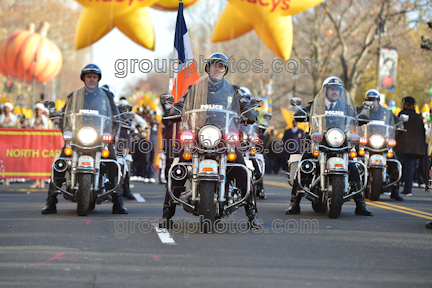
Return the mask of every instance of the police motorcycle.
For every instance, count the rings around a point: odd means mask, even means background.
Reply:
[[[174,120],[176,118],[182,118],[176,127],[181,143],[181,157],[175,157],[168,172],[167,191],[175,203],[182,206],[187,212],[200,217],[200,231],[207,233],[212,231],[215,221],[227,216],[236,211],[239,207],[244,206],[252,190],[252,170],[245,165],[234,163],[236,159],[236,151],[239,147],[237,143],[240,139],[241,132],[240,127],[241,122],[245,120],[243,114],[261,105],[262,101],[251,101],[251,109],[240,114],[240,108],[237,101],[231,101],[235,96],[235,92],[231,85],[227,88],[222,89],[224,94],[221,98],[228,99],[227,104],[219,105],[208,104],[209,90],[209,82],[208,77],[203,77],[200,82],[192,86],[184,102],[183,110],[180,115],[164,117],[164,119]],[[241,191],[236,185],[235,180],[228,180],[226,176],[234,166],[247,176],[247,184],[246,192],[243,197]],[[186,181],[185,185],[186,189],[177,199],[173,192],[173,180]],[[162,95],[161,104],[174,104],[173,95]]]
[[[373,201],[379,200],[381,194],[389,189],[397,191],[399,189],[398,184],[402,174],[402,164],[396,159],[392,159],[394,155],[393,149],[397,144],[395,138],[396,131],[404,131],[402,123],[408,121],[409,115],[400,115],[401,122],[396,124],[392,112],[386,109],[382,108],[383,113],[375,113],[370,109],[361,114],[366,115],[368,119],[364,125],[357,127],[357,133],[361,136],[360,141],[358,154],[367,168],[366,172],[367,185],[365,191],[365,197]],[[391,165],[393,169],[388,169]]]
[[[245,147],[243,155],[245,160],[246,165],[253,171],[252,178],[252,193],[255,193],[258,198],[262,199],[266,199],[265,192],[263,184],[263,180],[265,171],[265,161],[263,153],[263,144],[258,136],[266,131],[268,127],[265,125],[257,122],[249,125],[241,125],[242,135],[243,143],[250,146]],[[272,114],[270,113],[264,113],[263,118],[267,120],[271,120]]]
[[[64,157],[60,154],[56,155],[52,167],[51,182],[54,186],[56,193],[62,193],[64,198],[77,203],[77,215],[86,216],[89,212],[94,210],[96,204],[100,204],[111,199],[124,175],[118,162],[112,159],[107,159],[110,153],[108,145],[114,141],[113,128],[113,123],[128,125],[119,119],[130,111],[130,105],[123,108],[120,114],[113,117],[107,95],[101,88],[97,87],[94,98],[89,104],[84,100],[85,86],[73,92],[62,114],[54,109],[55,105],[54,101],[45,101],[44,105],[49,108],[53,119],[60,119],[63,123],[63,138],[65,142]],[[107,167],[111,163],[117,167],[115,175],[109,175]]]
[[[354,183],[350,184],[348,178],[348,167],[351,162],[366,169],[365,165],[361,161],[353,160],[357,155],[355,147],[361,138],[356,134],[357,120],[357,114],[354,109],[354,103],[348,91],[342,89],[339,99],[343,111],[327,111],[325,103],[326,92],[323,88],[316,96],[311,106],[309,120],[306,112],[301,107],[301,98],[292,98],[289,103],[303,112],[304,116],[292,116],[301,122],[308,119],[309,123],[309,145],[303,145],[314,157],[304,160],[300,154],[292,154],[288,162],[288,168],[287,179],[290,185],[294,187],[294,182],[297,178],[298,192],[305,194],[306,198],[312,202],[313,211],[320,213],[326,212],[329,218],[339,218],[343,203],[347,201],[363,191],[367,181],[363,178],[363,182],[358,188]],[[372,103],[364,103],[366,107]]]

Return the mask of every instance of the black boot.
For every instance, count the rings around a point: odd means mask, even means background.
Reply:
[[[112,214],[128,214],[128,210],[124,207],[122,199],[122,196],[117,193],[113,193],[112,196],[112,204],[113,202]]]
[[[159,228],[162,229],[170,229],[172,223],[171,218],[175,215],[176,205],[173,201],[168,192],[167,190],[166,192],[165,200],[164,202],[163,213],[161,221],[159,223]],[[184,190],[184,188],[174,188],[174,190],[173,194],[178,198]]]
[[[396,201],[402,201],[405,199],[400,195],[399,190],[397,187],[392,187],[392,191],[390,197],[390,198],[395,200]]]
[[[136,200],[136,199],[132,193],[129,186],[129,173],[128,171],[123,182],[123,191],[122,196],[127,199],[132,200]]]
[[[432,229],[432,221],[427,223],[426,222],[425,228]]]
[[[294,214],[300,214],[300,204],[299,206],[301,199],[302,195],[292,195],[291,199],[291,203],[288,209],[287,209],[285,214],[287,215],[289,214],[293,215]]]
[[[46,201],[46,205],[42,210],[42,214],[52,214],[57,213],[56,207],[56,203],[58,203],[57,196],[58,195],[54,194],[54,186],[51,182],[49,186],[48,196]]]
[[[366,208],[366,204],[362,194],[360,193],[358,194],[357,194],[353,197],[356,203],[356,207],[355,212],[356,215],[367,216],[374,216],[374,214]]]
[[[259,184],[255,187],[257,187],[257,195],[255,195],[261,199],[265,200],[266,199],[265,190],[264,191],[262,180],[261,180]]]
[[[289,207],[286,211],[285,213],[286,215],[291,214],[300,214],[300,207],[301,195],[297,194],[298,186],[297,180],[296,179],[294,185],[292,189],[291,199],[291,203]]]

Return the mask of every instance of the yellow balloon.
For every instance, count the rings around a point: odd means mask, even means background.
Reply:
[[[397,115],[401,112],[401,108],[397,107],[396,108],[394,114]]]
[[[229,3],[219,17],[212,35],[212,42],[227,41],[240,36],[254,29],[260,38],[261,38],[268,48],[285,61],[289,59],[291,53],[293,38],[293,29],[291,16],[304,11],[321,3],[324,0],[281,0],[277,1],[259,0],[228,0]]]
[[[33,115],[33,110],[31,109],[23,109],[23,114],[27,119],[31,119],[32,118],[34,114]]]
[[[415,110],[417,114],[420,114],[419,108],[417,104],[415,106]]]
[[[304,122],[302,123],[297,123],[298,128],[303,130],[304,131],[308,131],[309,127],[307,123],[308,122]]]
[[[152,6],[151,7],[158,10],[167,11],[177,11],[178,9],[179,1],[177,0],[160,0]],[[182,0],[184,9],[186,9],[195,4],[200,0]]]
[[[61,99],[59,99],[55,101],[55,108],[57,111],[61,111],[64,106],[66,101]]]
[[[125,0],[97,1],[75,0],[84,6],[79,18],[76,30],[75,41],[75,48],[80,49],[95,43],[116,27],[132,40],[138,44],[150,50],[154,50],[154,45],[155,39],[152,21],[146,7],[151,6],[161,0]]]
[[[23,108],[20,106],[15,106],[14,109],[14,114],[17,115],[22,115],[23,113]]]
[[[426,103],[423,105],[422,112],[429,112],[430,109],[429,108],[428,104]]]
[[[151,101],[149,104],[151,110],[156,110],[156,105],[155,101]]]

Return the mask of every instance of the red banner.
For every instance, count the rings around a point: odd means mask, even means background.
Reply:
[[[12,129],[0,128],[0,178],[15,178],[38,179],[46,179],[50,177],[53,160],[56,154],[60,154],[61,150],[64,145],[64,141],[60,130],[17,129]]]

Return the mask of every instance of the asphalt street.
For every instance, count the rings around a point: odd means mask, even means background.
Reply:
[[[86,217],[76,216],[76,204],[59,197],[58,214],[42,215],[41,208],[45,205],[46,190],[29,188],[31,182],[0,187],[0,287],[196,287],[326,287],[432,287],[432,230],[424,228],[425,223],[432,220],[432,195],[419,188],[413,188],[413,197],[408,197],[402,202],[396,202],[383,195],[378,202],[368,202],[368,208],[374,212],[375,217],[354,216],[355,203],[351,201],[344,204],[341,216],[337,219],[330,219],[324,214],[315,214],[308,200],[302,199],[300,215],[284,215],[290,200],[290,189],[282,175],[267,175],[265,182],[267,200],[258,200],[258,218],[264,223],[261,229],[252,232],[246,229],[246,217],[243,207],[224,221],[213,234],[201,234],[197,229],[198,218],[178,207],[175,217],[177,223],[176,230],[169,233],[153,227],[161,217],[164,195],[164,185],[133,183],[132,192],[137,195],[138,201],[124,200],[125,206],[130,210],[128,215],[111,215],[112,203],[103,203]]]

